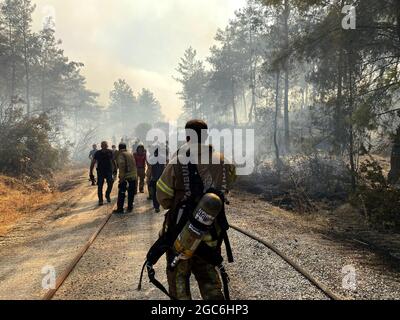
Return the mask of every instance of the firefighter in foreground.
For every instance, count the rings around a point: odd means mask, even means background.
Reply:
[[[117,208],[113,213],[120,214],[124,213],[124,204],[127,191],[128,193],[128,199],[127,212],[129,213],[133,211],[134,197],[137,192],[137,177],[136,164],[132,154],[127,151],[127,147],[125,143],[120,143],[118,153],[116,157],[116,160],[119,171],[119,183],[118,188],[119,188],[117,204]]]
[[[226,291],[222,292],[221,276],[226,290],[227,279],[222,264],[221,245],[224,240],[227,247],[228,259],[233,262],[226,232],[229,228],[224,211],[225,196],[235,179],[235,166],[226,163],[222,154],[213,151],[211,146],[205,144],[208,127],[204,121],[198,120],[192,120],[186,124],[187,136],[187,144],[179,149],[175,157],[166,167],[157,184],[157,199],[164,208],[169,210],[166,215],[161,236],[158,244],[156,243],[150,251],[147,258],[149,277],[153,276],[151,264],[158,259],[151,256],[157,256],[157,247],[162,248],[166,243],[169,248],[167,252],[167,275],[169,287],[169,296],[174,299],[183,300],[190,300],[191,296],[189,280],[192,272],[198,283],[203,300],[224,300],[229,295]],[[189,157],[190,161],[188,165],[184,165],[180,157]],[[209,160],[207,164],[201,163],[202,156],[207,156]],[[198,165],[193,164],[196,157]]]
[[[105,140],[101,144],[101,150],[96,151],[93,156],[90,168],[90,177],[91,181],[95,180],[93,172],[95,166],[97,163],[97,175],[98,195],[99,205],[102,206],[103,204],[103,192],[104,180],[106,180],[107,185],[107,189],[105,195],[107,202],[111,204],[111,194],[114,182],[113,175],[116,171],[116,164],[115,164],[112,151],[108,149],[108,144]]]

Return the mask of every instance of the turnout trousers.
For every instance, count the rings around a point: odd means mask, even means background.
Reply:
[[[137,192],[137,184],[135,179],[127,179],[119,183],[119,189],[117,205],[117,210],[123,210],[126,195],[126,191],[128,194],[128,209],[133,209],[134,197]]]
[[[222,292],[222,286],[218,272],[214,266],[206,262],[198,256],[195,256],[188,260],[181,260],[173,270],[167,267],[167,276],[169,287],[169,294],[179,300],[191,300],[192,298],[190,288],[190,279],[192,273],[194,275],[199,287],[201,295],[204,300],[224,300],[224,296]],[[172,260],[172,256],[170,252],[167,252],[167,263]]]

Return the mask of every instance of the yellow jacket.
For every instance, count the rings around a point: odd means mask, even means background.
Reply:
[[[128,179],[137,179],[137,172],[136,163],[134,158],[132,154],[125,150],[123,151],[119,151],[117,155],[116,156],[116,160],[119,171],[119,177],[120,181],[122,181]]]
[[[235,166],[224,159],[224,155],[213,151],[210,152],[210,145],[199,145],[198,150],[198,163],[197,168],[205,189],[214,188],[218,190],[221,190],[223,182],[223,165],[225,166],[226,178],[226,187],[228,191],[236,179],[236,171]],[[166,209],[173,209],[183,198],[185,193],[183,181],[183,176],[181,172],[181,165],[177,164],[176,157],[179,155],[175,155],[171,162],[166,167],[162,175],[157,183],[157,199],[162,206]],[[199,160],[203,154],[209,155],[209,164],[202,164]]]

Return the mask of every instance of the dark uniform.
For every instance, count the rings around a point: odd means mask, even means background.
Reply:
[[[223,300],[222,285],[217,271],[214,266],[208,263],[198,256],[194,255],[190,260],[181,260],[174,269],[167,268],[167,275],[170,294],[174,297],[180,300],[190,300],[191,296],[189,279],[192,273],[193,273],[198,283],[203,300]],[[185,195],[184,177],[182,171],[182,167],[179,163],[175,164],[176,159],[172,159],[165,169],[157,183],[157,198],[160,204],[166,209],[170,209],[167,214],[165,219],[163,232],[166,232],[170,227],[176,223],[174,213]],[[197,164],[197,170],[202,182],[205,191],[212,188],[222,192],[224,171],[226,175],[226,188],[229,188],[236,178],[234,166],[226,163],[223,155],[216,152],[210,152],[212,148],[208,145],[199,145],[198,152],[199,159],[201,159],[201,155],[205,153],[209,154],[209,164]],[[218,239],[221,229],[216,223],[217,239],[209,233],[203,240],[207,245],[218,250]],[[170,261],[173,254],[170,250],[167,254],[167,261]],[[186,152],[190,144],[180,149],[179,153],[183,151]]]
[[[149,190],[149,194],[153,202],[153,206],[157,213],[158,212],[160,211],[160,205],[158,201],[157,202],[156,191],[156,186],[166,166],[166,158],[164,157],[159,157],[159,151],[157,148],[154,154],[154,158],[152,157],[149,159],[147,175]],[[155,158],[159,158],[158,159],[157,163],[152,163],[155,161],[151,161]]]
[[[107,184],[107,189],[105,195],[107,200],[109,201],[113,186],[114,181],[113,178],[113,173],[115,169],[113,165],[113,154],[111,150],[107,149],[103,150],[103,149],[96,152],[93,157],[97,164],[97,171],[98,197],[100,205],[103,201],[103,189],[105,179]]]

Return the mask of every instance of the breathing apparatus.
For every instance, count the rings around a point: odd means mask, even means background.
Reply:
[[[171,264],[172,268],[176,267],[180,260],[189,260],[194,254],[201,242],[212,226],[216,218],[221,211],[223,206],[221,199],[215,193],[207,193],[202,197],[189,220],[175,241],[173,246],[176,256]]]
[[[228,261],[233,263],[233,258],[227,234],[229,227],[225,216],[224,203],[227,203],[224,193],[214,189],[209,189],[202,196],[196,188],[196,181],[199,177],[196,166],[189,163],[188,165],[181,165],[183,179],[185,190],[185,197],[173,212],[171,212],[172,216],[176,222],[176,225],[170,226],[168,228],[151,247],[146,257],[139,280],[138,290],[141,290],[141,286],[144,270],[146,269],[151,283],[173,300],[177,299],[170,295],[167,289],[156,279],[154,267],[162,256],[170,250],[172,258],[168,260],[168,268],[172,269],[176,267],[180,261],[188,260],[195,255],[217,268],[220,274],[223,285],[225,299],[229,301],[229,277],[225,270],[223,263],[223,258],[219,250],[210,246],[203,241],[206,235],[215,233],[215,226],[214,222],[218,219],[218,224],[221,230],[218,240],[217,249],[224,240],[227,251]],[[225,170],[223,170],[223,177],[225,177]]]

